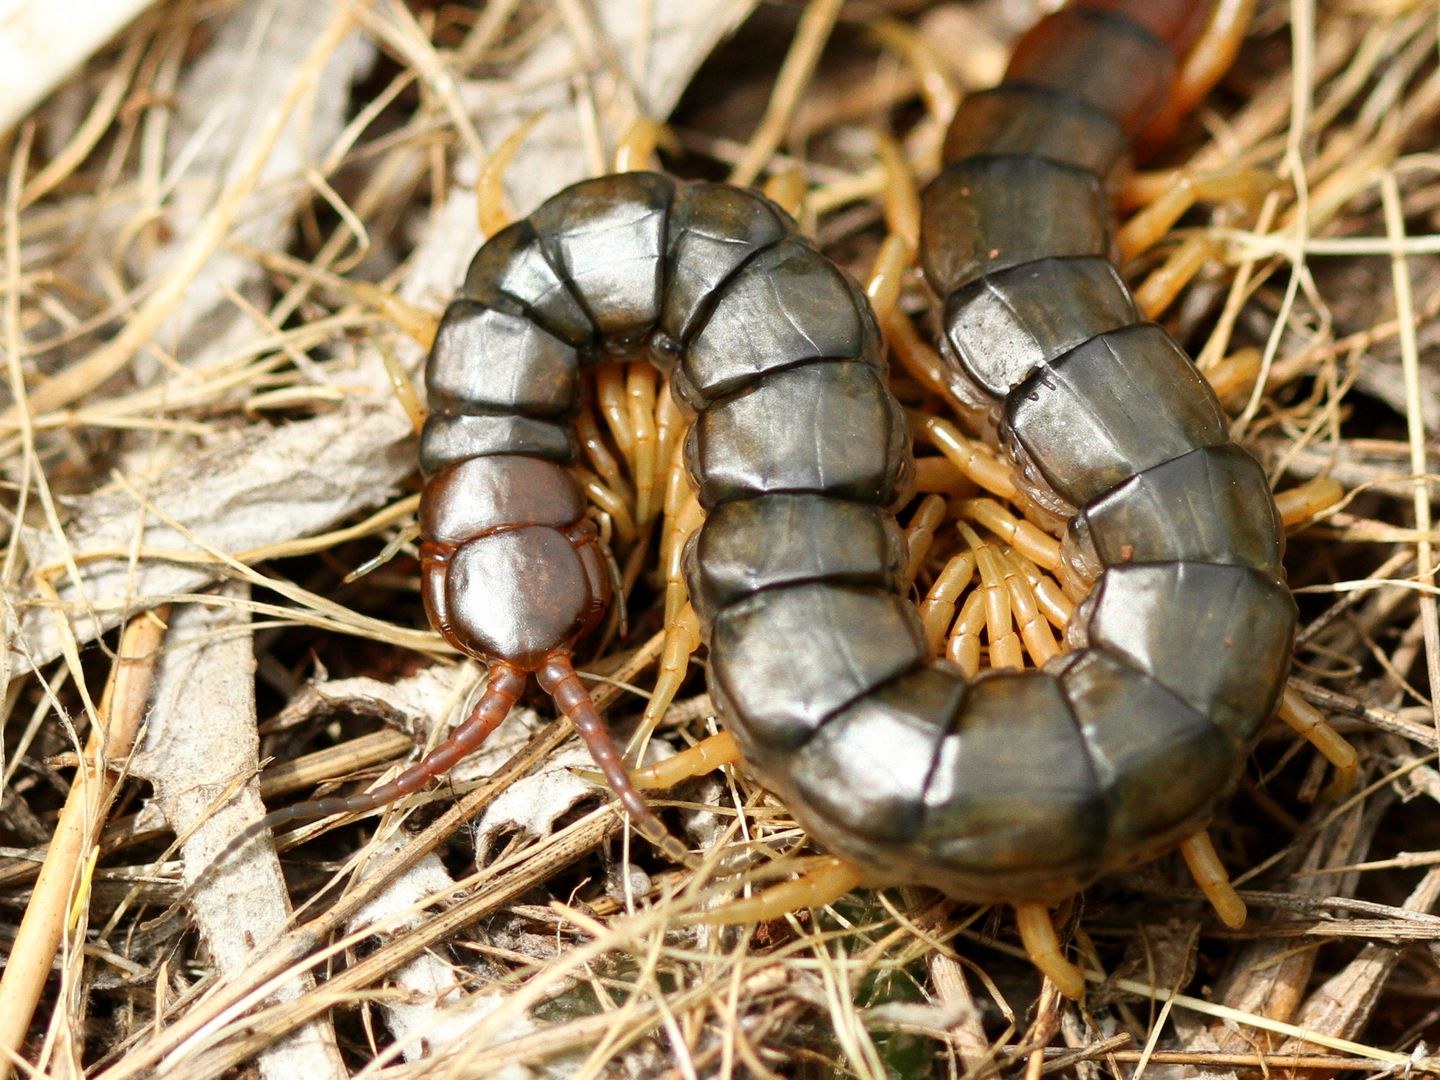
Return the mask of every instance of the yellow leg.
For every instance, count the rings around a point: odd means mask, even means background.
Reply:
[[[656,468],[657,476],[665,469],[661,499],[664,514],[670,515],[672,506],[680,506],[679,496],[688,491],[689,481],[683,462],[683,454],[678,454],[688,421],[681,407],[674,399],[669,379],[661,380],[655,412],[656,444]],[[678,486],[678,490],[672,492],[672,485]]]
[[[915,490],[919,493],[933,493],[951,496],[958,496],[973,493],[975,485],[965,477],[950,460],[942,456],[928,456],[916,459],[915,463],[914,482]]]
[[[877,148],[886,178],[886,224],[888,232],[877,254],[864,289],[881,329],[890,337],[891,324],[905,317],[900,311],[900,289],[904,284],[904,276],[913,262],[920,236],[920,193],[897,143],[887,135],[879,135]]]
[[[972,499],[963,501],[958,508],[961,515],[977,522],[1042,568],[1053,571],[1060,566],[1060,542],[1030,522],[1017,518],[993,499]]]
[[[1055,580],[1046,576],[1026,558],[1012,553],[1011,560],[1020,570],[1035,597],[1039,609],[1050,624],[1063,633],[1074,613],[1075,603]]]
[[[688,602],[688,592],[684,576],[684,552],[689,539],[704,523],[704,512],[694,492],[688,491],[679,511],[668,530],[664,564],[666,576],[666,600],[665,623],[667,627],[675,625],[680,617],[681,610]]]
[[[1132,178],[1124,195],[1127,201],[1139,201],[1145,206],[1119,229],[1116,237],[1123,261],[1128,261],[1157,244],[1191,207],[1201,202],[1239,202],[1252,211],[1257,210],[1264,197],[1278,185],[1278,178],[1273,172],[1247,167],[1234,167],[1205,173],[1195,173],[1182,169],[1155,175],[1142,175]]]
[[[1292,528],[1309,522],[1320,513],[1338,504],[1346,494],[1339,482],[1329,477],[1322,476],[1276,494],[1276,502],[1282,521],[1286,528]]]
[[[661,469],[671,462],[684,428],[684,417],[649,361],[613,361],[597,366],[593,389],[576,421],[577,436],[587,459],[598,476],[587,476],[584,470],[579,471],[594,502],[614,519],[616,532],[623,542],[631,543],[651,524],[663,504],[667,506],[672,493],[661,494]]]
[[[374,571],[394,557],[405,545],[419,539],[421,531],[418,521],[405,525],[391,541],[387,543],[378,555],[362,564],[344,577],[342,582],[349,584]]]
[[[380,353],[392,390],[411,423],[417,435],[423,427],[427,413],[412,382],[394,352],[382,345],[380,349]]]
[[[632,543],[638,535],[636,526],[624,498],[609,488],[596,476],[585,469],[576,467],[574,471],[589,501],[597,508],[609,516],[613,522],[615,534],[625,543]]]
[[[986,622],[986,610],[983,590],[974,590],[966,598],[957,617],[946,646],[946,657],[958,666],[968,680],[978,674],[980,665],[980,633]]]
[[[428,351],[432,347],[439,324],[439,316],[412,304],[393,293],[367,282],[354,281],[347,284],[357,299],[375,310]]]
[[[1060,653],[1060,647],[1049,624],[1040,612],[1036,596],[1013,554],[1000,550],[997,555],[1010,596],[1011,606],[1021,639],[1034,664],[1038,668]]]
[[[681,150],[680,144],[672,129],[660,122],[648,117],[639,117],[630,126],[617,147],[614,163],[615,172],[624,172],[658,168],[657,150],[662,149],[677,155]]]
[[[503,140],[482,167],[476,183],[477,216],[482,234],[487,238],[494,235],[510,224],[514,216],[509,208],[503,186],[503,176],[523,143],[543,117],[544,113],[535,113]]]
[[[958,508],[961,515],[975,521],[1013,545],[1018,551],[1007,552],[987,544],[983,555],[977,548],[976,556],[987,591],[1003,584],[1008,600],[1009,616],[1004,616],[997,601],[987,598],[987,605],[994,605],[990,619],[1006,618],[1006,624],[998,639],[995,627],[990,628],[994,666],[1019,667],[1014,635],[1007,624],[1011,618],[1019,631],[1019,640],[1037,668],[1059,653],[1060,647],[1051,629],[1052,609],[1047,603],[1045,617],[1041,613],[1041,599],[1027,573],[1026,564],[1036,564],[1053,571],[1060,565],[1060,549],[1057,541],[1030,523],[1016,518],[992,499],[962,500]],[[966,529],[967,540],[975,535]],[[922,604],[922,623],[926,613]]]
[[[741,760],[739,746],[730,731],[722,731],[656,764],[632,771],[631,778],[634,786],[642,790],[665,790],[726,765],[738,764]]]
[[[888,233],[902,240],[908,249],[912,260],[919,246],[921,211],[921,198],[918,183],[901,146],[892,136],[882,132],[877,135],[877,154],[886,177],[883,203]]]
[[[593,393],[578,417],[577,432],[588,459],[609,488],[627,504],[627,513],[637,530],[644,529],[655,518],[663,502],[661,471],[669,462],[684,426],[681,414],[652,364],[645,360],[604,362],[596,369]],[[602,432],[596,414],[603,417],[608,439]]]
[[[677,445],[672,452],[667,474],[658,554],[660,566],[665,575],[666,599],[663,626],[667,627],[673,624],[681,609],[688,601],[688,591],[683,575],[683,550],[689,536],[703,521],[703,513],[685,468],[683,448]],[[690,531],[682,532],[688,526]]]
[[[966,550],[953,556],[939,574],[919,606],[919,612],[932,652],[939,653],[944,645],[947,630],[955,620],[960,599],[974,578],[976,563],[974,552]]]
[[[733,901],[717,909],[701,913],[682,921],[701,922],[711,925],[737,925],[770,921],[799,909],[823,907],[852,891],[862,883],[861,873],[851,865],[831,856],[822,856],[797,878],[771,887],[754,896]]]
[[[629,416],[634,439],[635,520],[640,527],[647,525],[658,508],[654,497],[659,478],[658,471],[659,439],[656,422],[657,386],[658,379],[657,372],[651,364],[642,361],[630,364],[627,369],[625,389]]]
[[[904,369],[930,391],[948,401],[952,400],[945,367],[937,352],[923,341],[908,317],[899,309],[899,299],[906,275],[915,258],[919,240],[920,200],[918,185],[900,147],[891,136],[881,134],[877,141],[877,151],[885,177],[884,204],[888,233],[878,252],[865,288],[889,348]]]
[[[942,524],[947,512],[946,501],[937,495],[929,495],[924,498],[906,526],[904,533],[907,550],[907,556],[904,574],[906,587],[913,583],[933,544],[937,528]]]
[[[1015,629],[1009,591],[1005,584],[1003,570],[994,547],[984,542],[965,522],[959,522],[959,530],[976,557],[986,618],[986,635],[989,646],[990,668],[1019,670],[1024,666],[1022,642]]]
[[[1085,977],[1083,971],[1064,956],[1048,907],[1041,904],[1017,904],[1015,908],[1016,921],[1022,943],[1031,961],[1042,974],[1051,981],[1062,995],[1073,1000],[1082,999],[1085,993]]]
[[[788,168],[774,173],[766,182],[763,189],[765,195],[794,219],[799,220],[804,213],[808,194],[808,184],[804,174],[799,168]]]
[[[944,133],[961,100],[962,92],[951,66],[939,45],[908,24],[889,17],[880,17],[870,24],[869,31],[882,45],[898,54],[913,72],[926,107],[928,124],[934,131],[934,139],[922,140],[926,147],[919,157],[926,175],[932,175],[940,169],[940,152]]]
[[[1223,255],[1223,248],[1207,236],[1196,236],[1185,239],[1135,290],[1134,295],[1138,309],[1147,319],[1155,319],[1170,306],[1183,288],[1206,264]]]
[[[586,456],[595,472],[608,488],[627,504],[633,500],[630,487],[618,462],[606,444],[598,425],[592,407],[581,408],[576,420],[577,437]]]
[[[1335,769],[1335,773],[1323,796],[1332,799],[1339,798],[1353,789],[1358,773],[1358,756],[1353,746],[1338,733],[1326,720],[1323,714],[1297,693],[1287,688],[1284,692],[1278,710],[1279,717],[1298,734],[1312,745]]]
[[[1262,363],[1262,352],[1257,348],[1247,345],[1202,371],[1221,403],[1230,404],[1250,392],[1259,376]]]
[[[888,336],[893,320],[905,317],[898,312],[898,301],[905,274],[913,258],[913,248],[909,247],[904,239],[894,234],[886,235],[878,251],[866,284],[866,292],[879,324]]]
[[[939,417],[926,414],[915,417],[917,425],[935,447],[965,475],[983,489],[1003,499],[1013,499],[1018,495],[1010,466],[1000,460],[987,446],[963,435],[955,425]]]
[[[1117,232],[1117,242],[1124,262],[1159,243],[1185,212],[1199,202],[1239,202],[1253,213],[1279,180],[1271,171],[1239,167],[1200,174],[1182,170],[1155,177],[1143,176],[1132,180],[1128,194],[1133,197],[1155,196]],[[1223,247],[1206,236],[1194,236],[1183,241],[1135,291],[1137,305],[1147,318],[1156,318],[1169,307],[1181,290],[1208,262],[1223,255]]]
[[[1144,132],[1141,141],[1144,146],[1160,145],[1169,140],[1179,123],[1232,66],[1255,10],[1255,0],[1222,0],[1213,7],[1200,37],[1184,59],[1170,94],[1160,113]]]
[[[674,624],[667,626],[656,682],[641,721],[626,750],[627,760],[634,762],[642,759],[646,744],[668,709],[684,680],[690,657],[701,643],[699,620],[690,604],[686,603]]]
[[[1217,854],[1207,831],[1202,830],[1181,842],[1179,849],[1197,885],[1208,899],[1221,921],[1230,929],[1238,929],[1244,926],[1247,916],[1246,906],[1230,882],[1228,874]]]
[[[938,352],[922,340],[908,317],[898,314],[883,324],[888,347],[902,368],[931,392],[958,408],[959,404],[949,387],[947,369]],[[900,244],[897,238],[888,237],[886,243]]]
[[[599,365],[596,372],[595,389],[595,401],[617,446],[634,476],[635,434],[631,421],[626,391],[626,365],[622,362],[610,362]]]
[[[642,756],[646,744],[663,717],[684,679],[690,658],[701,642],[698,617],[689,603],[683,564],[684,550],[689,539],[703,523],[704,513],[684,471],[683,450],[677,441],[671,442],[670,463],[664,497],[664,525],[660,541],[660,561],[666,577],[665,637],[655,684],[641,721],[627,748],[627,758],[633,762]],[[662,414],[657,450],[668,445],[662,431],[668,426]]]

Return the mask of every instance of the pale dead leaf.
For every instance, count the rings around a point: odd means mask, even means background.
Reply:
[[[188,905],[218,970],[231,974],[244,970],[256,948],[285,931],[291,914],[289,896],[272,846],[255,844],[217,869],[210,866],[232,835],[264,814],[255,778],[258,762],[254,689],[255,657],[247,613],[234,607],[175,606],[165,647],[157,668],[148,730],[132,771],[152,782],[159,804],[173,833],[185,837],[182,846],[184,884],[197,885]],[[256,1060],[262,1076],[279,1080],[346,1076],[327,1016],[301,1028],[263,1050]],[[277,1000],[291,1000],[314,989],[314,980],[305,974],[276,993]],[[216,807],[216,800],[244,776],[250,778],[234,797]],[[234,597],[243,600],[246,587],[235,582],[225,587]]]

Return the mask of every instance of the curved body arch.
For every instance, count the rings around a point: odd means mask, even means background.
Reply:
[[[695,415],[685,455],[707,519],[686,553],[690,593],[710,649],[711,693],[754,771],[821,843],[878,882],[922,882],[967,899],[1054,903],[1101,874],[1151,857],[1200,827],[1233,784],[1257,729],[1273,712],[1288,666],[1296,613],[1280,567],[1284,538],[1263,471],[1229,439],[1218,403],[1181,349],[1157,326],[1143,322],[1113,266],[1105,178],[1164,99],[1177,60],[1196,31],[1190,5],[1095,3],[1074,5],[1042,21],[1022,42],[1003,85],[966,99],[946,144],[952,162],[925,194],[921,261],[945,309],[945,349],[958,393],[995,423],[1034,502],[1071,518],[1065,557],[1093,589],[1067,631],[1072,651],[1038,671],[989,673],[972,682],[931,655],[913,607],[900,591],[903,548],[892,512],[905,498],[911,463],[907,422],[888,390],[875,322],[857,285],[796,234],[791,221],[761,195],[634,172],[576,184],[485,244],[445,319],[426,374],[433,411],[422,438],[427,606],[438,627],[468,651],[513,663],[530,622],[568,642],[593,615],[593,604],[496,603],[517,620],[509,653],[475,647],[484,592],[453,568],[486,562],[470,549],[505,543],[540,560],[541,576],[595,585],[586,554],[569,423],[584,362],[641,348],[673,372],[674,390]],[[1095,50],[1131,57],[1138,78],[1089,78]],[[477,469],[504,481],[485,480],[480,514],[461,475]],[[535,490],[567,491],[537,510]]]

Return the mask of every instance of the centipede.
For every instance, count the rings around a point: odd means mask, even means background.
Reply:
[[[650,808],[575,670],[574,651],[603,619],[613,588],[574,465],[583,370],[607,358],[645,355],[664,372],[692,421],[682,454],[704,520],[683,548],[685,588],[708,654],[709,693],[749,772],[781,800],[815,842],[873,885],[924,883],[960,900],[1008,903],[1032,917],[1107,875],[1154,858],[1197,834],[1235,784],[1260,727],[1275,713],[1289,667],[1297,612],[1283,573],[1284,530],[1263,468],[1231,438],[1217,397],[1173,337],[1142,315],[1118,271],[1107,180],[1173,99],[1175,76],[1211,14],[1203,4],[1075,0],[1023,36],[1000,86],[966,97],[946,135],[944,171],[924,191],[919,260],[942,313],[940,343],[951,390],[974,424],[998,438],[1033,517],[1062,532],[1063,578],[1080,605],[1066,627],[1066,650],[1039,668],[967,674],[936,652],[910,596],[897,511],[908,502],[913,472],[911,422],[889,388],[882,332],[863,290],[766,197],[748,189],[637,170],[571,185],[484,243],[442,319],[424,375],[430,410],[420,440],[422,597],[431,624],[456,649],[489,665],[489,682],[467,719],[443,745],[374,790],[278,810],[256,826],[376,808],[422,788],[480,746],[534,679],[575,727],[634,828],[675,862],[695,861]],[[1030,951],[1072,998],[1085,985],[1031,920]]]

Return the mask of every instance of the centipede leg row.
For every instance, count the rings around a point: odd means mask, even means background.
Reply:
[[[639,796],[571,664],[572,648],[601,618],[611,590],[574,474],[581,369],[603,358],[649,354],[694,416],[684,456],[707,519],[686,550],[687,585],[708,646],[710,691],[751,772],[779,797],[815,840],[876,883],[924,883],[966,899],[1053,905],[1101,875],[1155,856],[1201,828],[1235,782],[1250,744],[1275,707],[1288,668],[1296,613],[1282,570],[1283,533],[1263,470],[1230,439],[1216,396],[1164,329],[1142,319],[1114,264],[1106,179],[1167,99],[1178,63],[1200,31],[1201,4],[1082,0],[1040,22],[1021,42],[1001,86],[965,98],[946,140],[947,167],[924,194],[921,263],[944,312],[942,349],[972,420],[997,434],[1037,515],[1063,521],[1066,578],[1086,598],[1066,631],[1070,652],[1038,670],[987,673],[972,682],[932,654],[902,580],[905,547],[893,513],[908,498],[910,426],[888,387],[880,334],[862,291],[760,194],[638,171],[575,184],[485,243],[442,322],[425,375],[431,411],[421,438],[423,599],[433,624],[456,647],[491,664],[489,688],[452,741],[374,792],[282,810],[277,817],[369,809],[422,786],[474,748],[503,718],[533,672],[581,732],[637,828],[674,858],[687,857]]]

